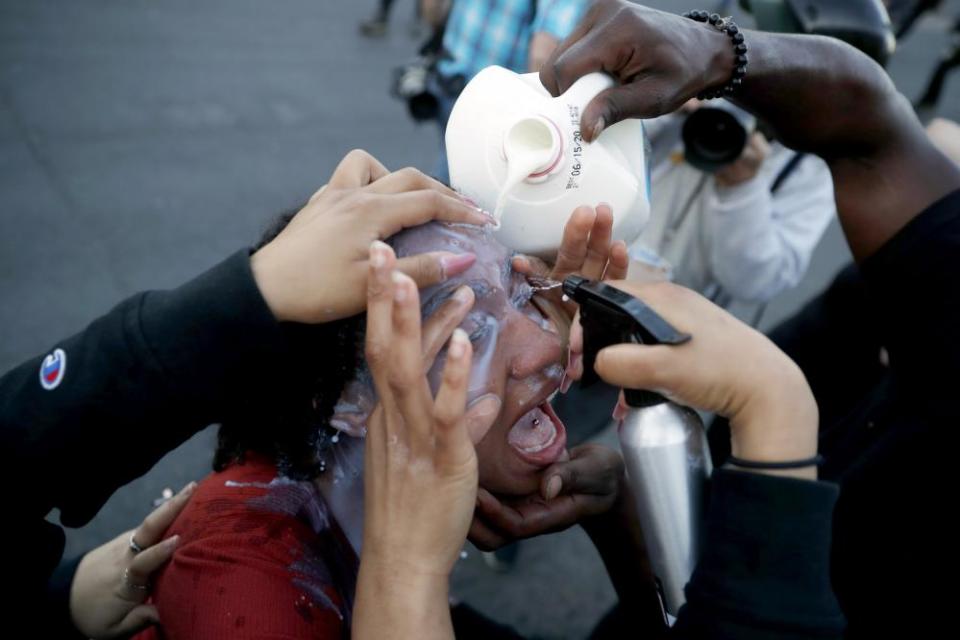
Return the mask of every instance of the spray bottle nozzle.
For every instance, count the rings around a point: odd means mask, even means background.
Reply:
[[[605,347],[622,343],[679,345],[691,340],[691,335],[680,332],[640,300],[621,290],[602,283],[577,276],[569,276],[563,282],[563,292],[579,305],[584,342],[582,387],[587,387],[597,382],[599,378],[594,369],[597,354]],[[663,397],[653,392],[642,390],[624,389],[627,405],[635,407],[652,406],[666,401]]]

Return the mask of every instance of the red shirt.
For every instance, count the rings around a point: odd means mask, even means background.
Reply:
[[[151,628],[135,637],[141,640],[169,639],[320,638],[348,638],[358,559],[313,483],[278,478],[274,463],[263,457],[250,455],[245,462],[206,477],[165,535],[179,534],[182,539],[172,559],[155,579],[150,600],[158,607],[163,629]]]

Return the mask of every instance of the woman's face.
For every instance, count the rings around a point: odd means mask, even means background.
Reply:
[[[476,443],[481,486],[495,494],[526,495],[538,491],[541,471],[560,458],[566,452],[566,431],[547,402],[560,385],[563,372],[562,359],[569,319],[557,306],[533,292],[525,277],[511,270],[509,251],[493,239],[490,233],[475,227],[430,224],[403,232],[392,240],[399,256],[432,251],[472,252],[477,255],[476,263],[465,273],[421,293],[423,314],[426,318],[459,287],[465,284],[473,289],[476,299],[474,306],[461,326],[470,336],[474,351],[468,402],[492,393],[502,400],[500,412],[492,428]],[[442,352],[428,374],[432,388],[437,390],[445,358]]]

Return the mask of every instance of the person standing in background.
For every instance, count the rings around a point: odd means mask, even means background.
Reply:
[[[836,211],[832,181],[826,164],[819,158],[798,154],[758,131],[749,133],[742,152],[733,162],[712,173],[694,167],[685,157],[682,133],[687,118],[700,107],[700,102],[694,99],[678,112],[650,122],[647,128],[651,144],[651,222],[631,252],[641,260],[650,251],[669,264],[673,281],[695,290],[728,310],[736,307],[745,320],[755,320],[759,310],[776,295],[798,284],[805,274],[813,252]]]
[[[588,0],[455,0],[450,9],[443,39],[443,54],[437,68],[440,88],[438,121],[441,134],[441,154],[433,174],[444,183],[449,181],[446,153],[443,143],[447,120],[460,90],[474,75],[487,66],[498,65],[519,73],[536,72],[563,39],[569,35],[589,5]]]
[[[358,27],[360,35],[369,38],[380,38],[385,36],[388,30],[390,13],[395,0],[378,0],[376,11],[372,17],[361,22]],[[444,5],[449,4],[449,0],[414,0],[414,13],[411,23],[411,34],[414,38],[419,35],[423,21],[429,21],[426,14],[432,10],[435,5]]]

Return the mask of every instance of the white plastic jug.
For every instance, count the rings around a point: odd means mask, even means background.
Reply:
[[[600,92],[613,85],[613,79],[601,72],[584,76],[559,97],[553,98],[541,84],[537,73],[517,74],[496,65],[484,69],[467,84],[454,106],[447,125],[445,141],[452,187],[500,217],[497,239],[512,250],[553,259],[561,241],[563,228],[576,206],[609,203],[614,213],[613,238],[630,244],[644,230],[650,211],[645,140],[641,120],[626,120],[609,127],[591,144],[583,142],[580,130],[581,115],[588,102]]]

